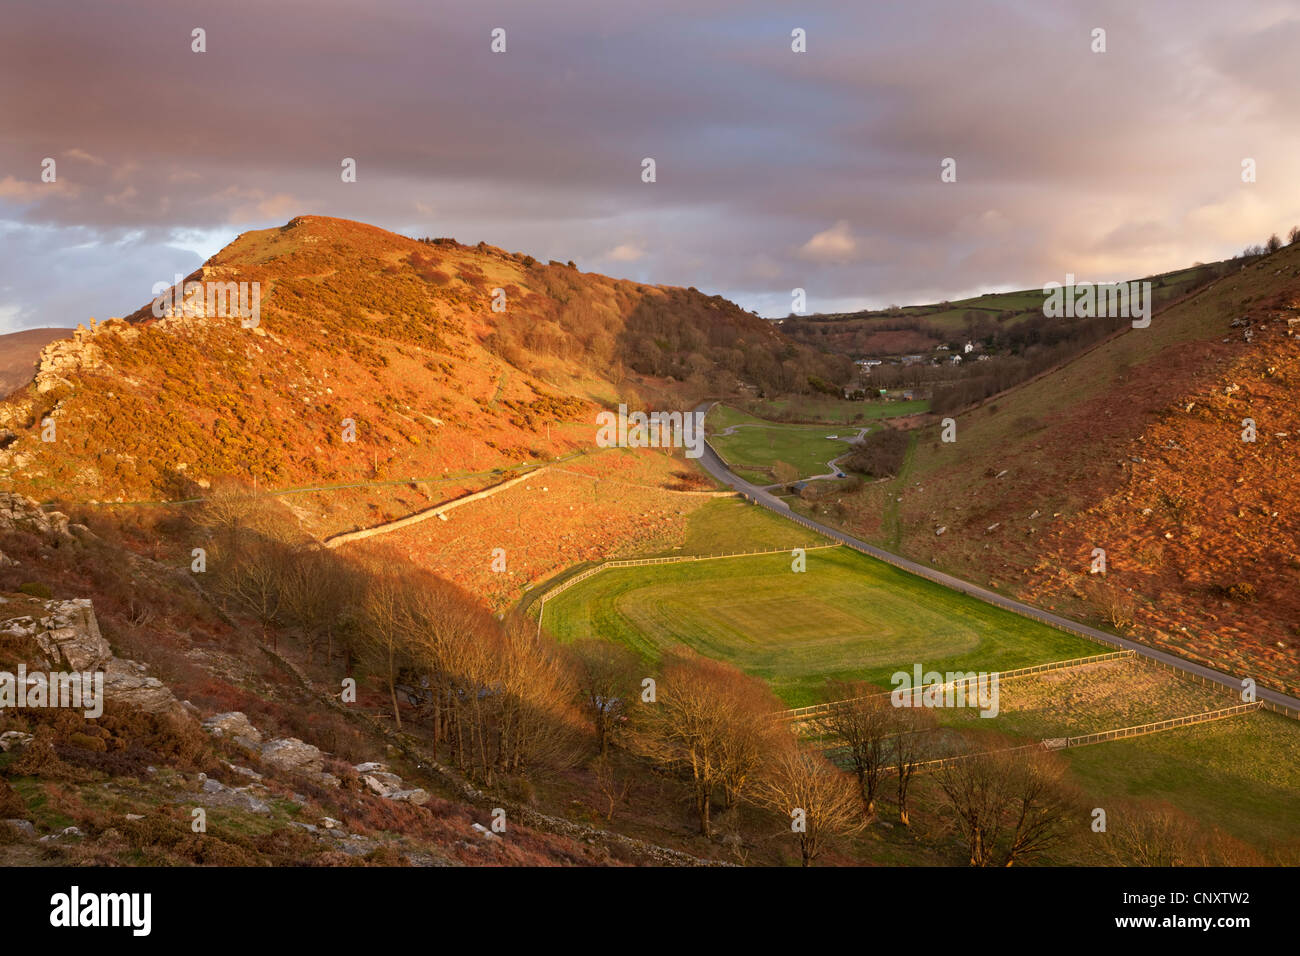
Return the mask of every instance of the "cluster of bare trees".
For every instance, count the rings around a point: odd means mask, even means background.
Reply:
[[[639,745],[644,753],[660,764],[688,775],[701,835],[710,836],[713,805],[718,802],[723,809],[731,809],[760,773],[764,760],[778,746],[780,729],[773,717],[780,705],[765,686],[726,664],[691,654],[674,654],[664,660],[654,700],[638,712]]]
[[[817,749],[799,744],[776,717],[781,705],[765,684],[724,663],[682,651],[665,657],[655,688],[654,700],[638,707],[631,725],[633,746],[657,764],[687,781],[700,834],[712,836],[714,809],[730,810],[744,799],[789,821],[789,832],[798,839],[803,866],[811,865],[830,836],[851,834],[862,826],[851,781]]]
[[[1264,244],[1245,247],[1237,258],[1254,258],[1279,251],[1285,245],[1300,242],[1300,226],[1293,226],[1288,233],[1286,243],[1275,233],[1271,234]]]
[[[1055,756],[1035,747],[1011,749],[1004,745],[991,750],[970,753],[939,765],[934,774],[968,847],[970,866],[1009,866],[1048,851],[1062,843],[1072,827],[1077,830],[1085,815],[1081,800],[1065,782],[1063,765]]]
[[[781,705],[766,685],[731,666],[684,650],[667,655],[652,678],[642,658],[622,647],[592,637],[571,646],[582,705],[595,729],[600,756],[595,767],[599,787],[611,800],[608,817],[620,792],[604,758],[610,746],[619,744],[684,783],[700,835],[713,838],[715,812],[732,810],[743,800],[789,821],[790,831],[798,840],[803,866],[811,865],[830,836],[853,833],[862,823],[852,782],[817,749],[800,746],[777,716]]]
[[[878,798],[887,786],[894,791],[900,823],[909,825],[909,795],[914,777],[923,770],[932,776],[942,800],[942,814],[953,822],[967,844],[971,866],[1010,866],[1058,846],[1072,830],[1078,832],[1085,815],[1074,789],[1066,783],[1063,766],[1050,754],[1036,747],[1013,747],[1009,742],[983,735],[977,740],[945,739],[931,711],[923,707],[896,707],[888,694],[869,684],[831,684],[829,695],[838,704],[816,720],[816,729],[856,779],[859,810],[866,822],[876,817]]]
[[[814,722],[818,731],[836,751],[856,780],[864,820],[869,821],[877,816],[877,799],[886,780],[892,784],[896,797],[900,823],[909,824],[908,800],[912,778],[924,762],[939,754],[936,739],[936,723],[931,712],[923,708],[894,707],[888,694],[869,684],[834,682],[828,688],[829,699],[836,705]]]
[[[222,600],[257,619],[268,634],[290,631],[302,639],[310,656],[324,644],[326,664],[340,656],[348,675],[358,670],[383,688],[396,726],[401,730],[403,710],[419,722],[435,752],[479,780],[490,783],[497,774],[523,775],[532,770],[564,766],[581,757],[583,734],[571,666],[553,643],[538,636],[534,626],[515,618],[499,620],[454,584],[378,553],[354,561],[318,547],[275,504],[228,487],[212,494],[196,520],[206,531],[211,587]]]
[[[400,725],[400,694],[410,701],[415,715],[429,730],[436,752],[488,784],[498,774],[521,775],[543,767],[554,768],[574,762],[581,755],[582,735],[574,702],[576,692],[568,664],[553,643],[540,637],[529,623],[515,616],[499,621],[455,585],[425,572],[374,568],[360,609],[364,650],[371,672],[382,677],[390,696],[395,719]]]

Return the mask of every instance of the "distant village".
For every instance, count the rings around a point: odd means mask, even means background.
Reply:
[[[989,361],[991,357],[980,342],[968,341],[958,349],[945,343],[926,353],[921,353],[857,358],[854,363],[859,373],[859,384],[844,389],[844,398],[851,400],[880,399],[887,401],[909,401],[931,397],[932,389],[924,387],[915,377],[911,388],[899,387],[899,373],[903,368],[918,372],[925,367],[946,368],[959,367],[964,363]]]
[[[927,364],[938,366],[945,364],[960,365],[964,360],[973,361],[988,361],[990,356],[984,352],[981,343],[968,341],[959,352],[955,352],[946,344],[937,346],[929,356],[922,354],[913,354],[880,358],[863,358],[856,360],[855,364],[862,374],[869,374],[872,368],[883,365],[908,366]]]

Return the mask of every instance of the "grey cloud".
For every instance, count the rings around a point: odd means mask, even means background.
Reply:
[[[648,281],[698,286],[774,315],[788,312],[790,287],[806,287],[812,307],[886,304],[997,287],[1036,285],[1069,271],[1118,278],[1226,255],[1300,219],[1295,47],[1300,25],[1284,3],[1232,6],[1195,0],[1091,4],[1067,9],[1031,2],[856,5],[680,0],[654,4],[345,2],[69,2],[55,15],[43,1],[10,0],[0,57],[7,120],[0,161],[0,313],[22,325],[61,324],[138,307],[148,295],[121,300],[195,258],[179,237],[200,229],[226,235],[310,213],[344,216],[415,234],[453,235]],[[855,242],[850,255],[808,256],[807,243],[843,222]],[[62,192],[35,190],[43,156],[58,157]],[[1260,182],[1244,187],[1238,176],[1242,156],[1259,158]],[[1091,27],[1108,29],[1108,53],[1088,51]],[[809,53],[789,52],[792,27],[808,29]],[[488,52],[489,30],[507,29],[508,53]],[[958,183],[939,183],[939,160],[958,160]],[[358,160],[358,183],[338,181],[343,156]],[[207,29],[208,53],[189,52],[192,27]],[[657,159],[659,182],[639,182],[643,156]],[[645,251],[635,260],[608,255],[628,244]]]

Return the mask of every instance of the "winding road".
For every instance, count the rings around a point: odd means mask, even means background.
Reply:
[[[852,548],[909,572],[988,603],[1114,647],[1134,650],[1138,655],[1162,664],[1174,667],[1222,685],[1239,694],[1242,688],[1242,679],[1138,642],[1111,634],[1048,612],[887,551],[792,511],[788,504],[765,489],[733,474],[706,439],[699,461],[712,476],[761,506]],[[1300,699],[1257,685],[1256,699],[1290,711],[1289,716],[1300,717]],[[707,413],[715,403],[702,403],[694,411]]]

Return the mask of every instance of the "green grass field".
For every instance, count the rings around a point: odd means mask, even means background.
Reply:
[[[689,516],[685,537],[681,548],[670,553],[677,554],[704,555],[740,551],[755,551],[779,548],[809,547],[830,543],[827,539],[763,508],[737,498],[718,498],[699,508]]]
[[[620,641],[654,660],[672,646],[687,645],[708,656],[725,660],[768,682],[791,707],[817,702],[827,678],[870,680],[888,688],[890,674],[919,662],[928,670],[999,670],[1101,653],[1098,645],[967,597],[850,550],[839,548],[807,552],[807,572],[794,574],[788,554],[607,570],[547,601],[544,624],[563,642],[594,635]]]
[[[823,425],[795,425],[766,422],[730,408],[718,406],[707,420],[711,444],[733,467],[744,470],[749,481],[760,477],[753,469],[767,469],[780,460],[794,466],[801,477],[825,474],[830,470],[826,463],[850,451],[850,440],[856,438],[860,428],[852,426],[836,430],[837,426]],[[733,425],[736,431],[728,435],[718,434]],[[829,435],[840,436],[832,440]]]

